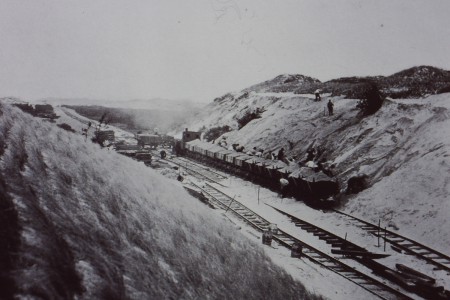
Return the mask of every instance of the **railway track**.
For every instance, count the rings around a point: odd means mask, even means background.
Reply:
[[[341,254],[353,259],[363,265],[370,269],[379,276],[387,279],[398,285],[408,291],[416,294],[427,299],[449,299],[447,292],[443,287],[435,285],[436,281],[435,279],[406,266],[401,264],[396,266],[397,269],[393,269],[374,260],[374,259],[387,257],[391,254],[369,252],[368,250],[350,242],[328,231],[310,223],[268,204],[267,205],[283,215],[287,216],[295,225],[319,238],[332,246],[331,253],[336,254]],[[409,277],[414,274],[420,274],[421,278],[415,278],[416,282]],[[420,283],[416,280],[422,280]]]
[[[177,165],[177,166],[182,167],[186,170],[186,172],[193,176],[211,183],[216,183],[222,185],[220,182],[221,181],[227,178],[227,177],[219,173],[214,171],[209,168],[190,161],[186,159],[181,159],[178,157],[174,157],[170,158],[166,157],[165,159],[170,162]]]
[[[445,270],[450,276],[450,257],[413,240],[391,231],[385,229],[381,229],[376,225],[337,210],[332,210],[335,212],[343,216],[352,221],[354,225],[359,227],[376,236],[384,239],[388,243],[392,245],[394,250],[399,251],[403,251],[407,254],[416,256],[416,257],[434,265],[439,270]]]
[[[291,249],[294,244],[298,244],[302,246],[302,257],[306,258],[315,263],[320,265],[352,282],[376,296],[382,299],[413,299],[400,291],[343,263],[342,262],[311,246],[292,236],[281,230],[277,230],[277,233],[273,234],[273,239],[286,248]],[[268,231],[271,223],[233,198],[229,196],[207,183],[202,187],[192,184],[203,192],[213,205],[226,211],[230,211],[245,222],[260,232]]]
[[[171,158],[181,163],[188,164],[207,171],[213,174],[219,179],[227,179],[228,177],[223,174],[224,173],[218,172],[212,168],[204,165],[200,163],[193,161],[190,160],[179,156]]]
[[[368,250],[349,241],[343,238],[328,231],[301,219],[277,208],[273,206],[266,203],[266,205],[272,208],[278,212],[286,216],[298,227],[310,233],[329,244],[334,248],[338,248],[342,250],[351,251],[356,251],[361,254],[366,253],[368,257],[370,255]]]

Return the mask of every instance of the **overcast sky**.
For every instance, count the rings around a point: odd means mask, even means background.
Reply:
[[[388,75],[415,65],[431,65],[450,70],[450,1],[382,0],[365,1],[347,0],[101,0],[0,0],[0,96],[16,96],[26,100],[48,97],[112,99],[146,99],[157,97],[208,102],[230,91],[235,91],[282,74],[305,74],[323,81],[344,76]]]

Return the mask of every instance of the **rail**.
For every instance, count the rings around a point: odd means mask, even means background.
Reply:
[[[273,237],[279,244],[289,249],[296,243],[302,245],[303,249],[302,256],[313,262],[318,264],[343,277],[371,293],[382,299],[413,299],[401,292],[353,268],[330,256],[279,229]],[[218,207],[226,211],[230,211],[243,220],[258,231],[263,232],[270,228],[270,222],[265,219],[239,202],[207,183],[203,187],[193,184],[200,190]]]
[[[186,171],[188,173],[197,178],[208,181],[209,182],[218,184],[222,186],[224,185],[219,182],[222,180],[227,177],[222,176],[218,177],[217,172],[214,172],[205,168],[201,168],[197,166],[191,162],[187,160],[185,161],[179,161],[175,158],[169,158],[167,157],[164,159],[180,167],[183,167]]]
[[[359,223],[357,226],[378,237],[382,238],[396,248],[415,256],[431,264],[444,271],[450,272],[450,257],[433,249],[411,239],[386,229],[382,229],[378,226],[346,213],[333,209],[333,211]]]

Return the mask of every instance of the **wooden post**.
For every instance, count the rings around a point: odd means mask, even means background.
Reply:
[[[347,240],[347,231],[345,234],[345,240]]]
[[[378,241],[378,247],[380,247],[380,220],[379,218],[378,231],[378,235],[377,233]]]
[[[383,229],[385,230],[384,235],[384,253],[386,250],[386,238],[387,234],[386,227]]]
[[[258,206],[260,202],[260,196],[259,198],[260,192],[260,186],[258,186]]]

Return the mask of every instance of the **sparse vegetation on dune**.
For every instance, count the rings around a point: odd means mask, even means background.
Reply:
[[[388,76],[344,77],[322,82],[317,79],[302,75],[297,74],[293,75],[281,75],[261,83],[252,86],[243,90],[247,92],[271,92],[275,93],[288,92],[293,92],[297,94],[308,94],[313,93],[316,89],[320,89],[325,93],[330,93],[334,96],[344,95],[346,98],[361,99],[364,95],[367,83],[375,83],[382,91],[387,96],[393,98],[415,98],[433,94],[443,93],[449,90],[450,86],[450,71],[443,70],[432,66],[416,66]],[[224,97],[216,99],[222,99],[227,95],[233,96],[227,93]]]
[[[86,141],[81,135],[68,132],[54,125],[25,114],[10,106],[0,104],[0,171],[1,177],[0,186],[1,224],[1,238],[9,245],[1,249],[2,268],[0,280],[11,288],[0,290],[0,297],[9,299],[11,295],[21,298],[66,299],[76,298],[81,299],[318,299],[306,292],[303,286],[271,263],[258,246],[241,236],[233,227],[216,216],[211,216],[209,209],[190,196],[175,182],[169,181],[143,165]]]

